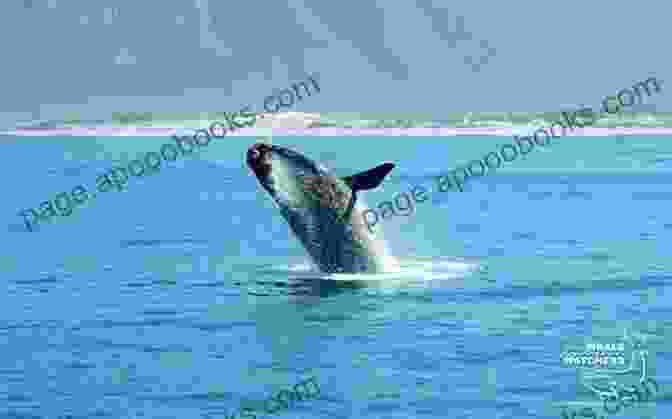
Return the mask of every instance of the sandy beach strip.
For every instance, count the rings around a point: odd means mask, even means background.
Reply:
[[[230,133],[225,137],[236,136],[382,136],[498,136],[529,135],[538,127],[522,127],[485,127],[463,128],[446,127],[434,128],[340,128],[336,127],[314,128],[289,127],[275,128],[260,127],[242,128],[234,133]],[[140,127],[100,127],[29,128],[19,128],[3,132],[2,135],[23,136],[94,136],[98,137],[115,136],[150,136],[162,137],[174,135],[191,135],[196,128]],[[605,127],[586,127],[567,132],[567,136],[602,136],[635,135],[672,135],[672,128],[636,127],[609,128]]]

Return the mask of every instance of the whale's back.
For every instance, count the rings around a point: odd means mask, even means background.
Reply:
[[[332,176],[323,176],[319,180],[310,179],[311,187],[305,189],[310,198],[303,200],[312,203],[304,208],[281,209],[282,214],[299,240],[322,271],[331,273],[340,272],[363,272],[372,273],[384,271],[390,257],[386,244],[380,231],[374,236],[367,227],[362,212],[367,209],[359,202],[352,203],[352,190],[344,190],[347,186],[339,184],[339,179]],[[320,185],[316,190],[315,185]]]

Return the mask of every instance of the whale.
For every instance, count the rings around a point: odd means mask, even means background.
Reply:
[[[362,214],[366,209],[365,205],[357,201],[357,192],[376,188],[394,167],[393,163],[385,162],[371,169],[346,177],[338,177],[325,167],[294,150],[264,142],[258,142],[247,149],[246,162],[261,186],[268,193],[293,232],[319,270],[325,273],[382,273],[396,265],[395,259],[389,253],[381,231],[374,236],[367,225]]]

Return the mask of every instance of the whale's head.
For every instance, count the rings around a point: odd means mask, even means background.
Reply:
[[[319,165],[301,154],[286,148],[265,143],[256,143],[247,150],[247,164],[257,178],[262,187],[267,191],[278,205],[285,210],[293,208],[311,208],[320,202],[337,210],[347,208],[350,196],[350,187],[340,180],[329,173],[328,169]],[[342,199],[327,199],[334,198],[336,195]]]

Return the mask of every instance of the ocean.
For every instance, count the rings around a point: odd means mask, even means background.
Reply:
[[[273,136],[272,143],[290,147],[346,176],[391,160],[397,166],[379,188],[359,195],[370,208],[420,184],[431,190],[429,201],[417,204],[413,214],[381,221],[385,239],[401,270],[377,275],[324,275],[312,268],[306,253],[245,164],[245,150],[258,138],[240,135],[218,139],[190,157],[180,158],[151,176],[130,179],[125,191],[100,193],[67,216],[57,216],[29,233],[19,212],[83,183],[91,189],[98,175],[171,141],[167,136],[132,136],[6,135],[1,137],[4,162],[0,170],[9,192],[2,200],[2,291],[0,295],[0,418],[223,418],[236,413],[242,405],[254,405],[308,377],[315,377],[322,396],[301,402],[275,414],[258,413],[258,417],[317,418],[559,418],[564,406],[591,406],[604,418],[603,402],[591,392],[577,367],[562,365],[562,351],[590,344],[635,341],[647,351],[648,364],[629,374],[636,378],[644,372],[660,386],[654,401],[626,406],[612,417],[668,417],[672,412],[672,303],[672,143],[669,135],[618,134],[563,137],[467,184],[464,192],[436,192],[435,176],[513,142],[511,137],[486,135],[420,136]]]

